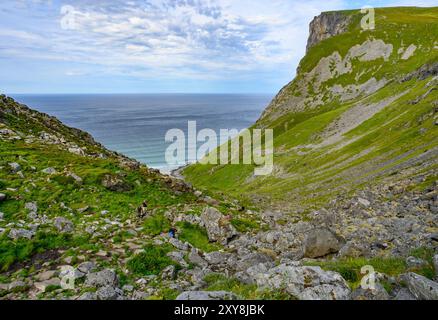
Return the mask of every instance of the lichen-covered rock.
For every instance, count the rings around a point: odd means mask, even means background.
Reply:
[[[112,286],[114,287],[118,285],[118,279],[117,275],[113,270],[105,269],[104,270],[97,272],[88,274],[85,283],[86,286],[91,287],[95,287]]]
[[[374,289],[365,289],[360,286],[355,290],[353,291],[351,296],[352,300],[389,300],[390,298],[389,294],[388,293],[381,284],[377,283],[376,283]]]
[[[273,268],[264,273],[254,274],[254,279],[259,287],[272,291],[283,289],[293,297],[303,300],[346,300],[350,298],[350,290],[346,282],[339,273],[328,271],[323,271],[320,267],[300,266],[285,263]]]
[[[118,289],[111,286],[105,286],[100,288],[96,291],[96,295],[99,300],[117,300],[121,298],[123,293],[122,291]]]
[[[337,253],[343,245],[343,241],[330,230],[325,228],[319,228],[311,230],[307,233],[304,240],[303,247],[304,256],[310,258],[314,258],[323,257],[329,254]]]
[[[424,300],[438,300],[438,283],[431,280],[425,277],[411,272],[412,273],[405,274],[403,278],[409,290],[417,299]]]
[[[69,233],[73,231],[74,229],[74,223],[69,220],[63,217],[56,217],[54,221],[54,226],[56,227],[58,231],[65,233]]]
[[[9,237],[12,239],[16,240],[21,238],[30,239],[35,235],[35,232],[30,230],[20,229],[11,229],[9,233]]]
[[[216,209],[212,207],[208,207],[202,212],[201,219],[204,226],[206,228],[209,240],[215,242],[219,242],[222,244],[226,244],[234,237],[238,234],[234,227],[232,226],[229,218],[225,216],[220,212]]]

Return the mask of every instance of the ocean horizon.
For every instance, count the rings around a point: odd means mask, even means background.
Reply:
[[[249,127],[256,121],[273,97],[273,94],[168,94],[159,94],[11,94],[13,98],[31,108],[56,117],[65,124],[88,132],[108,149],[122,153],[164,173],[168,173],[180,166],[186,165],[188,161],[174,165],[168,165],[165,160],[165,152],[170,143],[165,141],[165,133],[171,129],[181,129],[187,134],[187,127],[188,121],[196,121],[198,131],[208,127],[219,134],[219,129],[234,129],[241,130]]]

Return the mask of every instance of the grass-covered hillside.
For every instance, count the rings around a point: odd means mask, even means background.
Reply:
[[[267,176],[253,176],[254,168],[250,165],[192,165],[184,171],[185,178],[196,186],[226,192],[266,207],[275,206],[283,211],[294,212],[320,208],[339,195],[350,195],[369,186],[398,181],[407,177],[422,176],[416,188],[428,188],[436,181],[438,152],[438,7],[432,8],[393,8],[375,9],[375,30],[362,30],[360,23],[363,16],[359,10],[324,13],[326,24],[331,22],[330,16],[336,15],[336,23],[342,20],[347,27],[340,33],[309,46],[307,55],[301,60],[296,78],[281,90],[253,127],[274,129],[274,173]],[[318,38],[318,29],[310,31]],[[326,30],[334,29],[326,25]]]
[[[221,211],[233,216],[227,222],[235,232],[244,232],[261,226],[247,219],[235,203],[215,200],[195,190],[184,182],[161,174],[124,156],[108,150],[94,141],[90,135],[77,129],[67,127],[55,118],[32,110],[8,97],[0,94],[0,299],[72,298],[97,299],[137,299],[174,298],[185,288],[191,285],[187,271],[195,272],[197,264],[189,259],[190,250],[200,254],[224,249],[218,238],[210,239],[201,215],[208,207],[221,217]],[[75,268],[75,288],[70,290],[61,287],[63,265]],[[166,234],[171,227],[176,227],[178,240],[169,238]],[[177,286],[176,282],[186,281],[183,286]],[[175,277],[179,270],[180,278]]]

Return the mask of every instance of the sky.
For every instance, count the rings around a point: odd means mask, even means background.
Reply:
[[[275,93],[293,78],[300,59],[304,56],[310,20],[323,11],[360,8],[367,5],[375,7],[390,6],[437,6],[437,0],[412,1],[398,0],[376,1],[310,0],[66,0],[16,0],[0,2],[0,93],[12,94],[27,93],[241,93]]]

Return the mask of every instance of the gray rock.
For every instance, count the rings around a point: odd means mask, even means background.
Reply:
[[[190,253],[189,252],[188,258],[190,262],[201,267],[206,267],[208,266],[208,262],[200,256],[197,249],[193,248],[192,249]]]
[[[246,270],[251,267],[255,265],[268,263],[273,263],[273,259],[270,257],[264,254],[260,253],[251,253],[244,256],[239,260],[236,263],[236,270]]]
[[[35,232],[30,230],[20,229],[11,229],[9,233],[9,237],[14,240],[16,240],[22,238],[31,239],[35,234]]]
[[[134,290],[134,286],[130,285],[124,285],[122,288],[123,291],[128,292],[133,292]]]
[[[9,163],[9,167],[10,167],[12,172],[15,173],[19,172],[21,170],[21,166],[18,163],[14,162],[13,163]]]
[[[59,287],[61,286],[61,280],[58,278],[51,278],[51,279],[39,282],[34,283],[35,288],[42,292],[45,292],[47,288],[52,286]]]
[[[99,288],[96,292],[96,294],[99,300],[117,300],[120,296],[118,292],[114,287],[110,286],[106,286]]]
[[[316,258],[323,257],[329,254],[337,253],[343,245],[343,241],[338,237],[330,230],[326,228],[318,228],[312,230],[307,233],[304,240],[303,247],[304,256],[308,258]]]
[[[226,217],[216,209],[212,207],[208,207],[202,212],[201,216],[201,220],[207,231],[208,236],[210,241],[219,242],[225,245],[234,237],[239,234],[231,224],[229,218]]]
[[[223,252],[216,251],[206,254],[205,253],[204,259],[210,264],[215,265],[222,264],[228,260],[231,254]]]
[[[56,170],[54,168],[50,167],[47,168],[42,170],[43,173],[51,175],[56,173]]]
[[[94,292],[87,292],[83,294],[76,300],[97,300],[97,298],[98,298],[96,293]]]
[[[188,244],[181,241],[175,238],[170,238],[169,241],[169,243],[173,245],[176,248],[183,251],[187,251],[189,248]]]
[[[118,278],[116,273],[112,270],[108,269],[104,269],[104,270],[97,272],[93,273],[89,273],[85,282],[85,285],[89,287],[98,287],[111,286],[116,287],[118,284]]]
[[[224,291],[186,291],[177,296],[176,300],[238,300],[237,296],[233,293]]]
[[[177,263],[181,266],[184,267],[188,267],[188,265],[184,258],[184,253],[180,251],[175,251],[167,253],[167,256],[173,260],[173,261]]]
[[[176,269],[174,265],[170,265],[163,269],[161,276],[163,280],[175,280],[177,275],[177,273]]]
[[[81,272],[85,274],[87,274],[95,270],[97,267],[95,263],[90,261],[86,261],[78,265],[77,269]]]
[[[20,291],[24,291],[28,289],[28,284],[23,281],[19,280],[11,282],[8,286],[8,290],[11,291],[15,292]]]
[[[2,212],[0,212],[0,221],[4,219],[4,213]]]
[[[428,264],[425,260],[418,258],[410,256],[411,257],[406,258],[406,264],[408,268],[413,268],[413,269],[422,267],[427,265]]]
[[[282,264],[269,270],[267,273],[260,273],[254,276],[255,281],[259,287],[270,290],[284,290],[292,296],[302,300],[349,300],[351,292],[346,282],[341,275],[335,272],[328,271],[324,271],[319,267],[299,266],[286,264]]]
[[[2,193],[0,193],[0,202],[1,202],[5,200],[6,200],[6,194]]]
[[[58,231],[65,233],[69,233],[73,231],[74,229],[74,223],[69,220],[63,217],[56,217],[54,221],[54,226],[56,227]]]
[[[422,276],[411,272],[407,274],[403,277],[409,290],[417,299],[424,300],[438,300],[438,283],[437,283]]]
[[[390,298],[389,294],[388,293],[381,284],[377,283],[376,284],[374,289],[364,289],[360,286],[355,290],[353,292],[351,296],[352,300],[389,300]]]
[[[408,289],[404,288],[401,288],[397,293],[394,299],[395,300],[403,301],[410,300],[416,300],[416,299],[411,293]]]
[[[31,203],[26,203],[25,205],[25,209],[29,210],[31,212],[37,213],[38,209],[38,206],[36,202],[29,202]]]
[[[53,270],[48,270],[38,274],[36,277],[37,280],[40,281],[45,281],[50,279],[54,277],[57,273],[57,271]]]

